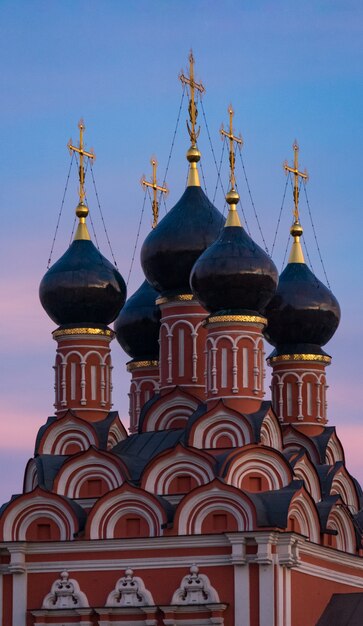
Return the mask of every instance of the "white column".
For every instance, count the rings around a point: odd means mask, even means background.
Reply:
[[[167,359],[168,363],[168,375],[167,382],[170,383],[172,382],[172,340],[173,336],[170,332],[167,336],[168,340],[168,355]]]
[[[259,565],[259,622],[260,626],[275,626],[275,600],[274,577],[274,568],[272,552],[272,536],[264,536],[258,537],[257,535],[256,540],[258,545],[258,549],[256,561]]]
[[[317,383],[316,384],[317,403],[317,419],[320,420],[321,420],[321,383],[319,382]]]
[[[86,381],[85,370],[86,364],[83,360],[81,363],[81,384],[80,382],[81,388],[81,397],[80,404],[85,406],[86,402]]]
[[[232,388],[232,393],[238,393],[238,364],[237,365],[238,348],[234,345],[232,349],[233,356],[232,375],[233,375]]]
[[[234,606],[235,604],[234,626],[249,626],[250,622],[250,600],[249,567],[246,561],[246,555],[245,538],[231,535],[227,535],[232,545],[232,550],[231,561],[234,566]]]
[[[61,383],[62,391],[62,398],[61,403],[64,407],[67,403],[66,392],[66,370],[67,364],[63,362],[62,365],[62,379]]]
[[[105,364],[101,362],[100,366],[101,378],[100,382],[101,394],[101,406],[105,406],[106,402],[105,397],[105,390],[106,386],[105,379]]]
[[[196,330],[194,330],[191,335],[192,337],[192,382],[197,382],[198,379],[197,374],[197,362],[198,358],[197,347],[197,340],[198,334]]]
[[[217,393],[217,375],[216,358],[217,348],[213,347],[211,350],[212,354],[212,393]]]
[[[12,626],[26,626],[27,596],[27,578],[24,548],[18,547],[13,552],[10,548],[11,558],[9,566],[9,572],[13,575],[12,620]]]
[[[303,399],[302,396],[302,388],[303,384],[301,380],[300,379],[297,383],[298,387],[298,414],[297,418],[300,420],[303,419],[302,408]]]

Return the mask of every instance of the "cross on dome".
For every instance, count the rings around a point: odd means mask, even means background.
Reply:
[[[153,192],[152,210],[153,212],[153,222],[152,226],[153,230],[157,225],[158,223],[159,209],[159,204],[157,198],[157,192],[168,194],[169,192],[168,188],[164,183],[164,186],[158,186],[157,181],[156,172],[158,163],[155,157],[152,157],[150,161],[152,168],[152,180],[148,182],[143,174],[141,181],[141,185],[144,187],[148,187],[152,188]]]
[[[67,145],[71,154],[76,152],[79,156],[79,202],[76,208],[76,214],[79,219],[79,222],[74,239],[85,239],[90,240],[90,236],[86,224],[86,217],[88,216],[89,210],[85,203],[85,180],[84,157],[87,157],[93,160],[96,158],[93,150],[88,152],[84,148],[83,133],[84,135],[85,126],[83,120],[81,119],[78,124],[80,135],[79,143],[78,147],[72,144],[72,140],[71,138]]]

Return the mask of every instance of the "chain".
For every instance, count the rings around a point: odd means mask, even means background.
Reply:
[[[166,168],[163,180],[162,187],[165,187],[166,180],[170,164],[172,154],[174,146],[176,135],[178,127],[184,99],[185,93],[185,85],[183,85],[181,100],[178,113],[176,124],[173,136],[170,150]],[[160,190],[159,199],[159,204],[162,196],[164,205],[165,213],[167,213],[166,201],[165,200],[164,195]]]
[[[271,256],[272,258],[273,254],[276,242],[278,231],[280,224],[282,213],[283,208],[285,200],[287,188],[290,176],[291,176],[289,171],[287,178],[283,195],[282,203],[281,205],[279,214],[275,233],[272,247],[271,252]]]
[[[290,238],[290,235],[288,235],[287,241],[286,245],[283,259],[281,268],[281,272],[280,273],[283,271],[285,264],[285,262],[287,254]]]
[[[93,169],[93,165],[91,161],[90,167],[91,171],[91,175],[95,192],[97,203],[101,217],[102,222],[107,241],[111,254],[115,267],[118,269],[117,263],[115,258],[111,244],[106,227],[100,203],[97,189],[94,176]]]
[[[239,143],[238,148],[238,149],[242,166],[245,179],[249,196],[250,198],[251,204],[253,208],[258,227],[264,246],[266,252],[269,256],[269,251],[263,234],[261,226],[255,206],[252,196],[247,176],[246,172],[242,155],[241,145]]]
[[[331,288],[330,285],[325,268],[320,249],[312,216],[312,215],[308,198],[306,189],[306,185],[305,180],[303,186],[304,188],[305,196],[309,214],[310,219],[317,248],[320,260],[324,274],[328,287]]]
[[[220,184],[223,191],[223,185],[221,180],[220,173],[222,165],[225,147],[225,138],[223,137],[222,145],[221,158],[220,160],[219,167],[217,167],[217,179],[212,202],[214,204],[218,188],[218,184]]]
[[[59,227],[61,217],[65,200],[65,197],[67,192],[69,180],[73,162],[74,157],[74,153],[72,152],[71,160],[69,168],[64,191],[58,216],[54,235],[49,256],[47,265],[47,269],[49,269],[51,262],[52,256],[57,235]]]
[[[141,226],[145,208],[146,198],[146,194],[147,194],[146,190],[149,191],[148,187],[147,189],[146,187],[144,194],[144,198],[138,227],[133,253],[129,270],[127,278],[126,285],[128,286],[133,266],[135,258],[136,252],[137,247],[140,234]]]

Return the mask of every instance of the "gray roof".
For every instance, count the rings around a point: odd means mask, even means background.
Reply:
[[[363,622],[363,592],[358,592],[356,593],[333,594],[323,613],[315,626],[362,626]]]
[[[112,450],[125,464],[130,472],[130,476],[133,481],[138,481],[146,465],[155,457],[159,454],[169,449],[175,448],[178,443],[184,443],[185,433],[185,429],[177,429],[175,430],[168,430],[135,434],[131,435],[126,439],[118,443]]]

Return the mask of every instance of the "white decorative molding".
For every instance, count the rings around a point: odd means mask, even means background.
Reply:
[[[108,596],[106,603],[106,607],[130,607],[153,606],[155,604],[151,593],[145,587],[143,580],[139,577],[135,577],[132,569],[126,569],[125,576],[121,577],[117,582],[115,588]]]
[[[78,582],[74,579],[69,579],[69,574],[66,570],[60,574],[60,578],[55,581],[52,585],[50,593],[47,594],[43,600],[42,609],[69,609],[90,607],[86,596],[80,589]]]
[[[180,587],[174,592],[171,603],[173,605],[188,605],[218,603],[220,602],[218,594],[216,590],[211,585],[209,578],[203,574],[199,574],[199,569],[197,565],[193,564],[190,568],[190,573],[182,579]]]

